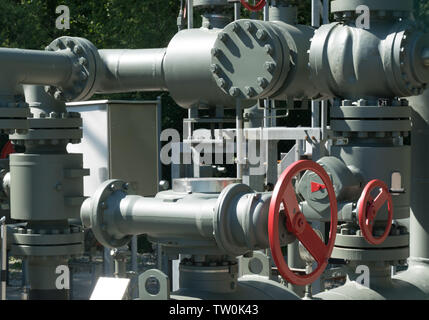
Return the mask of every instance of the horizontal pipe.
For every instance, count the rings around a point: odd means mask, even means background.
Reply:
[[[169,243],[168,245],[176,246],[180,243],[182,247],[198,247],[205,246],[215,250],[219,253],[238,256],[252,250],[264,249],[269,247],[268,234],[268,214],[271,195],[254,193],[249,187],[241,184],[234,184],[227,187],[216,197],[214,194],[201,196],[162,192],[153,198],[129,195],[123,190],[118,190],[105,197],[114,189],[108,187],[123,185],[124,181],[116,180],[109,180],[101,185],[93,198],[86,199],[81,208],[81,218],[84,225],[92,229],[99,242],[108,247],[120,247],[129,241],[133,235],[145,234],[153,241]],[[283,245],[294,240],[288,233],[284,225],[279,225],[279,232],[282,236],[281,241]]]
[[[65,53],[31,50],[0,48],[0,66],[3,77],[0,77],[0,95],[8,95],[16,91],[16,86],[20,84],[49,85],[59,86],[67,81],[71,75],[73,66],[72,61]]]
[[[213,238],[213,228],[214,210],[217,199],[193,199],[192,202],[188,201],[184,201],[170,202],[161,200],[157,198],[149,198],[137,196],[128,196],[120,202],[120,215],[116,215],[115,226],[120,233],[127,235],[149,234],[152,237],[177,237],[209,239]]]
[[[103,63],[102,72],[96,79],[95,88],[97,93],[111,93],[140,91],[166,91],[167,89],[164,78],[163,65],[163,60],[167,49],[137,49],[135,50],[99,50],[98,52]]]

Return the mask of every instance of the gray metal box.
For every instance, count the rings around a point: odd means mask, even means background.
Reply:
[[[90,168],[90,176],[84,178],[84,196],[92,196],[102,182],[109,179],[122,179],[130,183],[137,194],[144,196],[153,196],[157,193],[160,172],[159,161],[159,142],[160,132],[159,123],[160,101],[125,101],[104,100],[100,101],[91,101],[67,104],[68,111],[81,113],[83,120],[83,138],[80,144],[67,146],[70,153],[83,153],[84,168]]]

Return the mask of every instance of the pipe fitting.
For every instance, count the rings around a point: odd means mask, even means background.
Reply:
[[[90,98],[95,93],[93,87],[97,72],[97,68],[100,64],[100,60],[97,48],[88,40],[81,38],[64,36],[55,40],[44,49],[47,51],[53,52],[67,56],[69,59],[70,71],[67,78],[54,85],[46,86],[45,90],[57,100],[64,101],[85,100]]]
[[[404,97],[420,94],[429,82],[429,69],[421,65],[427,61],[425,48],[429,47],[429,35],[421,33],[411,22],[407,21],[398,22],[393,25],[388,21],[374,21],[370,30],[358,28],[351,24],[334,23],[322,26],[316,31],[312,41],[309,55],[311,73],[317,86],[326,97],[336,97],[344,99],[370,99]]]
[[[81,218],[84,225],[91,228],[98,241],[105,246],[113,248],[123,246],[130,240],[132,235],[146,234],[150,240],[161,243],[165,246],[180,253],[193,254],[225,254],[233,256],[238,256],[253,250],[269,248],[268,231],[268,213],[271,194],[258,194],[244,184],[232,184],[223,189],[220,194],[192,194],[169,191],[159,193],[155,198],[148,198],[130,195],[123,188],[124,182],[119,180],[111,180],[102,184],[93,197],[86,199],[81,208]],[[289,234],[283,222],[279,231],[282,236],[282,245],[294,241],[294,237]],[[111,185],[116,186],[115,190],[111,190]]]

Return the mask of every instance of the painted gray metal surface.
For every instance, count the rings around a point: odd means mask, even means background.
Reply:
[[[102,184],[94,196],[86,200],[82,206],[81,217],[85,226],[91,227],[98,240],[104,245],[110,247],[117,247],[126,244],[130,239],[130,235],[141,234],[147,234],[149,239],[170,248],[170,252],[192,254],[226,254],[237,256],[253,250],[263,249],[269,247],[267,230],[269,202],[271,198],[270,194],[258,194],[244,184],[232,184],[223,189],[222,193],[218,194],[205,193],[195,194],[177,193],[168,191],[159,193],[155,198],[148,198],[128,195],[124,188],[125,182],[117,180],[111,180]],[[283,244],[290,240],[284,225],[280,225]]]
[[[412,195],[411,196],[410,229],[410,256],[408,260],[409,267],[407,271],[398,274],[394,278],[400,280],[405,281],[421,289],[426,295],[426,300],[429,295],[429,221],[427,213],[427,196],[429,173],[427,165],[427,160],[429,156],[427,145],[429,133],[429,91],[425,91],[423,95],[416,97],[409,98],[410,104],[413,109],[413,116],[412,145],[411,149],[412,157],[411,180]]]
[[[429,80],[429,69],[423,65],[423,59],[421,55],[421,50],[429,45],[429,37],[414,27],[413,23],[408,20],[397,22],[390,20],[372,21],[370,31],[354,27],[354,21],[348,24],[336,23],[324,25],[316,31],[311,43],[310,54],[310,64],[312,75],[314,79],[324,96],[359,99],[372,98],[391,98],[399,96],[409,96],[422,93],[425,86]],[[359,68],[355,69],[353,67],[359,60]],[[338,47],[339,38],[344,45]],[[340,64],[344,68],[336,68]]]
[[[255,275],[244,275],[238,279],[238,266],[236,260],[232,260],[228,262],[214,263],[210,266],[196,265],[184,262],[180,266],[180,289],[171,294],[171,299],[184,300],[193,300],[197,299],[212,300],[296,300],[299,298],[284,286],[263,276]]]

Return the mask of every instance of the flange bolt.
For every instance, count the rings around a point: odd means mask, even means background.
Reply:
[[[253,97],[255,95],[255,91],[254,91],[253,87],[245,87],[245,91],[246,93],[249,97]]]
[[[267,79],[266,79],[262,77],[258,77],[257,80],[259,86],[264,89],[267,87],[268,83]]]
[[[226,83],[225,79],[221,78],[220,77],[217,81],[218,86],[222,88],[225,88],[226,87]]]
[[[238,88],[237,87],[233,87],[229,90],[229,94],[234,97],[237,97],[239,94],[240,93]]]
[[[264,46],[264,49],[266,53],[270,55],[273,54],[274,50],[272,46],[268,44]]]
[[[246,30],[246,31],[250,32],[253,31],[254,27],[254,26],[250,21],[246,21],[248,22],[245,22],[244,26]]]
[[[212,48],[211,53],[214,57],[218,57],[221,53],[221,50],[217,48]]]
[[[273,72],[275,70],[276,66],[277,65],[273,62],[266,62],[265,65],[266,70],[270,72]]]
[[[262,41],[266,39],[268,35],[266,31],[265,30],[259,29],[256,34],[257,39]]]
[[[210,66],[210,70],[213,74],[217,74],[219,73],[219,69],[218,65],[214,64],[211,64]]]

